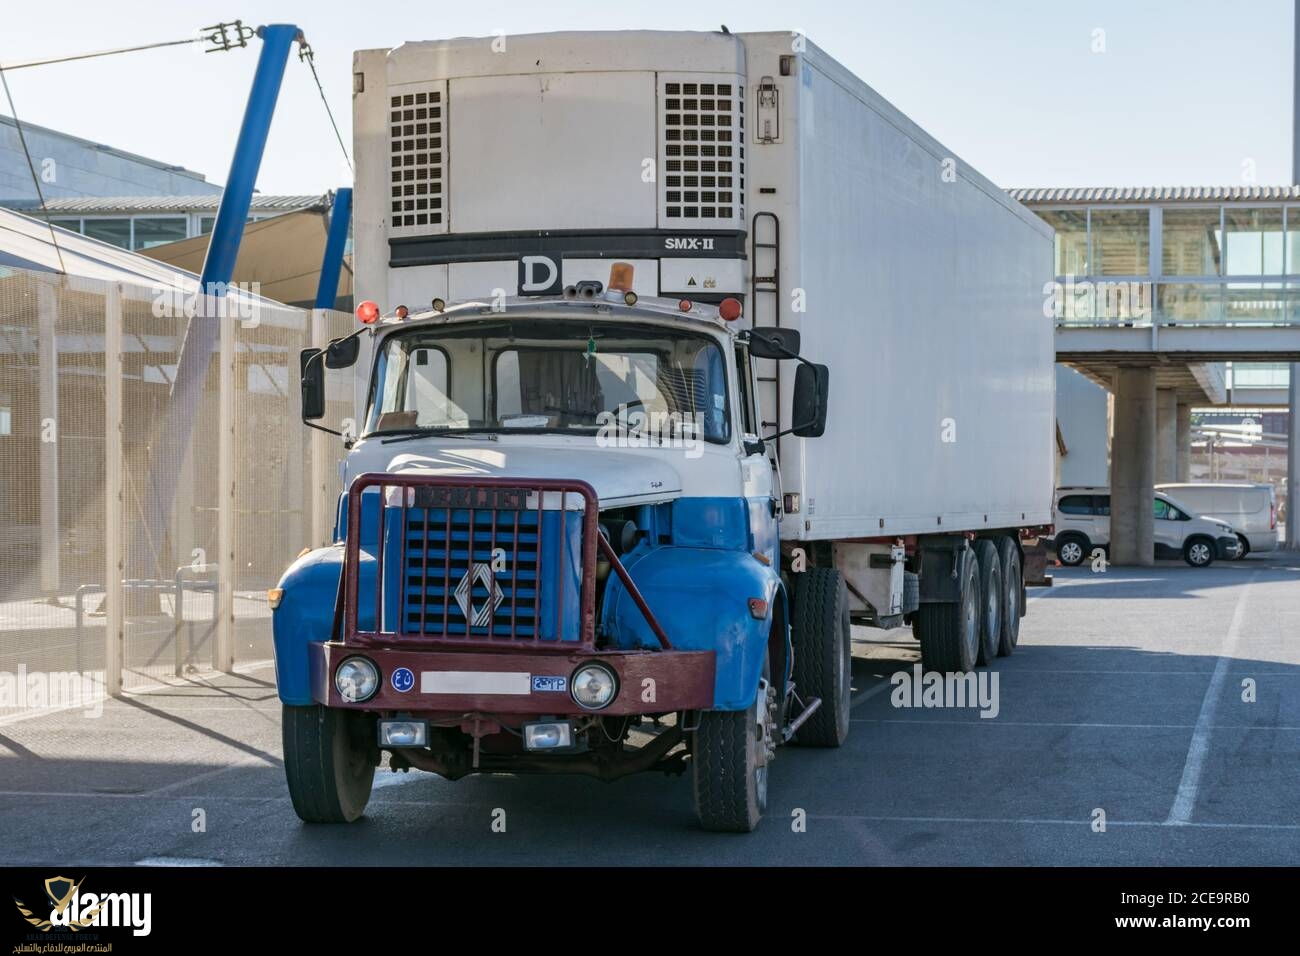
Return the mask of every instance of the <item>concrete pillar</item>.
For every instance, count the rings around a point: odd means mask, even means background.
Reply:
[[[1119,368],[1115,374],[1114,434],[1112,444],[1110,542],[1110,563],[1123,566],[1152,566],[1154,558],[1153,488],[1156,470],[1156,393],[1154,368]]]
[[[1292,363],[1289,367],[1289,417],[1288,432],[1286,516],[1284,546],[1287,551],[1300,551],[1300,363]],[[1300,35],[1300,24],[1296,29]]]
[[[1186,483],[1191,481],[1191,406],[1187,404],[1178,404],[1176,412],[1176,440],[1177,444],[1176,467],[1176,481],[1180,483]]]
[[[1157,484],[1177,481],[1177,458],[1178,452],[1177,435],[1177,394],[1175,389],[1156,389],[1156,467],[1155,476]]]

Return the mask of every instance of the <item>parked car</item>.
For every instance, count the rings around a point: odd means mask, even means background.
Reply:
[[[1182,557],[1190,566],[1203,567],[1210,565],[1216,558],[1236,558],[1241,546],[1237,532],[1231,525],[1216,518],[1200,515],[1193,509],[1162,491],[1156,491],[1153,502],[1155,525],[1155,558]],[[1099,547],[1108,552],[1110,543],[1110,490],[1105,487],[1065,487],[1057,489],[1054,546],[1062,565],[1073,566],[1081,564]]]
[[[1278,523],[1279,519],[1276,493],[1273,485],[1264,483],[1222,482],[1218,483],[1173,483],[1157,485],[1157,489],[1167,492],[1200,514],[1227,522],[1235,528],[1242,547],[1238,557],[1243,558],[1250,552],[1271,552],[1279,547]]]

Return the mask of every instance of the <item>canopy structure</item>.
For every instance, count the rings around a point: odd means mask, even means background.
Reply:
[[[256,289],[262,295],[293,306],[310,309],[315,300],[329,227],[329,206],[322,206],[285,214],[246,224],[234,271],[234,281],[242,287]],[[200,272],[207,249],[207,236],[200,236],[150,248],[143,255],[189,272]],[[352,291],[351,257],[346,255],[338,287],[338,308],[350,311]]]

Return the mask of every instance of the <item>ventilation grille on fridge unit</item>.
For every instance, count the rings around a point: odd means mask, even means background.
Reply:
[[[390,223],[392,227],[419,227],[442,224],[443,214],[444,104],[441,89],[421,92],[408,92],[392,95],[390,99]]]
[[[663,99],[665,166],[664,216],[670,219],[691,220],[744,219],[744,103],[743,88],[727,83],[669,81],[664,84]]]

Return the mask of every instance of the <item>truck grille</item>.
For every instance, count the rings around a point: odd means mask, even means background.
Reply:
[[[415,508],[409,513],[406,531],[404,585],[404,631],[409,634],[436,635],[452,638],[470,636],[528,640],[538,637],[540,626],[538,538],[539,518],[537,511],[513,512],[504,516],[495,511]]]
[[[472,483],[438,476],[371,474],[356,478],[348,490],[343,615],[345,641],[389,645],[395,643],[495,646],[593,644],[594,614],[597,496],[588,484],[578,481],[479,478]]]

